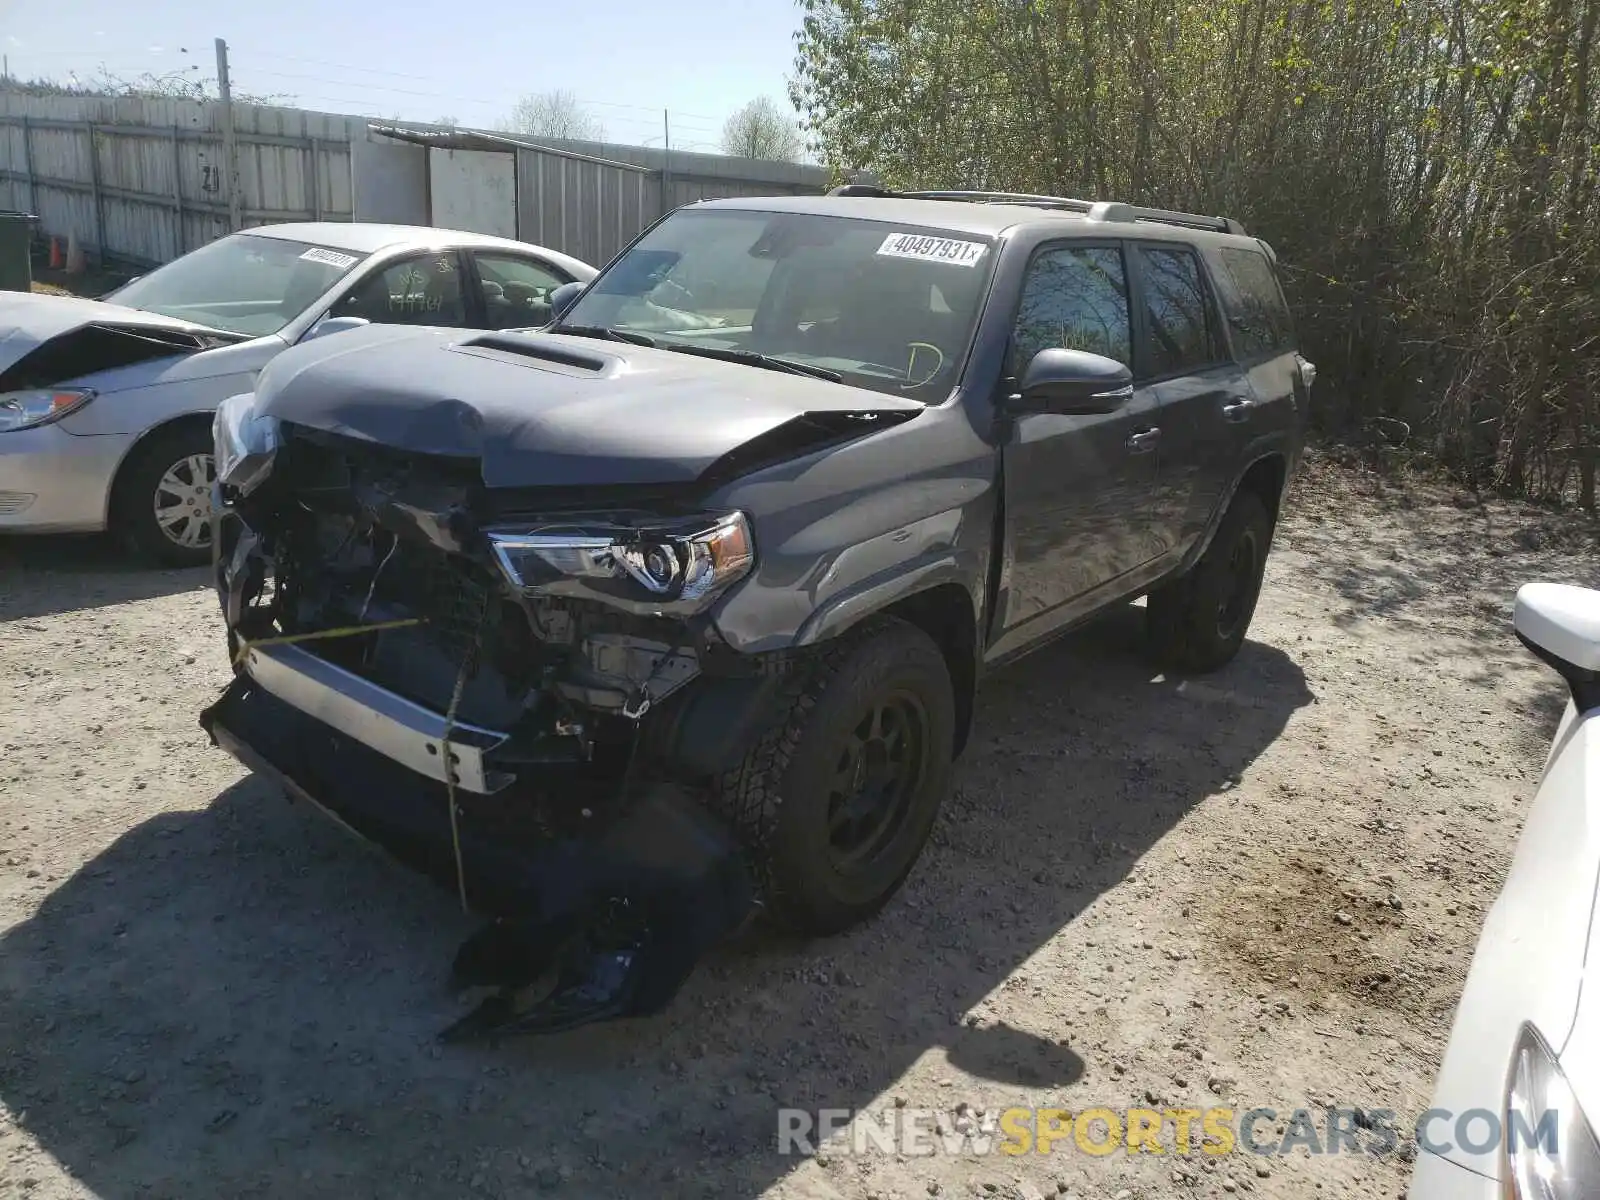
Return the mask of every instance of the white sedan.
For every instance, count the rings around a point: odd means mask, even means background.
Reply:
[[[1418,1157],[1409,1194],[1410,1200],[1569,1200],[1600,1195],[1600,1150],[1591,1121],[1600,1111],[1600,927],[1595,906],[1600,870],[1600,591],[1536,582],[1520,589],[1513,617],[1519,639],[1566,680],[1572,697],[1554,739],[1504,888],[1488,915],[1461,998],[1430,1111],[1418,1122]]]
[[[136,279],[101,300],[0,291],[0,534],[116,530],[148,556],[172,565],[193,565],[209,559],[213,410],[227,396],[251,390],[257,375],[272,357],[298,342],[374,322],[495,329],[543,325],[550,318],[549,294],[567,282],[587,283],[597,272],[585,262],[540,247],[494,237],[435,228],[351,223],[309,223],[258,227],[220,239]]]

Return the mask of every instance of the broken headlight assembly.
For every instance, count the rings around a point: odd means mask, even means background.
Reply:
[[[280,442],[279,423],[275,418],[254,414],[254,394],[244,393],[225,399],[216,410],[213,423],[214,455],[216,478],[220,483],[246,495],[261,483],[269,473]]]
[[[500,568],[513,585],[523,590],[551,594],[597,594],[647,607],[673,606],[697,610],[749,572],[754,562],[754,547],[748,520],[742,512],[732,513],[651,528],[627,528],[576,519],[558,526],[544,524],[524,530],[490,530],[489,539]]]
[[[91,388],[41,388],[0,393],[0,433],[23,430],[53,423],[88,403],[97,393]]]

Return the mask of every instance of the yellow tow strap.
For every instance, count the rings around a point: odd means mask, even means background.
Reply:
[[[292,635],[283,635],[249,641],[239,636],[239,647],[234,659],[234,666],[242,664],[249,651],[253,648],[354,636],[384,630],[424,624],[423,618],[407,618],[365,625],[349,626]]]

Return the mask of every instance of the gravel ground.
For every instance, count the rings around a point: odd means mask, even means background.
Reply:
[[[1123,610],[988,681],[977,731],[930,849],[902,895],[867,927],[834,940],[798,945],[759,931],[714,956],[666,1016],[500,1047],[441,1050],[430,1036],[459,1011],[442,978],[467,925],[448,896],[422,885],[211,749],[195,720],[227,677],[218,618],[201,573],[138,571],[95,542],[0,543],[0,815],[0,1196],[328,1196],[952,1196],[1403,1195],[1407,1147],[1392,1155],[1084,1155],[1064,1142],[1050,1155],[777,1154],[777,1108],[941,1111],[956,1130],[1009,1106],[1194,1106],[1394,1109],[1407,1124],[1424,1106],[1474,939],[1504,871],[1564,695],[1512,638],[1506,616],[1516,585],[1533,577],[1593,582],[1594,540],[1570,520],[1315,462],[1296,486],[1249,644],[1223,673],[1182,683],[1153,674],[1139,659],[1138,609]]]

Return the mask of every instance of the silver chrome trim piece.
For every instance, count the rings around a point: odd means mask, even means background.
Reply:
[[[446,780],[442,745],[446,724],[445,717],[293,645],[250,647],[243,666],[253,679],[277,698],[422,775],[442,782]],[[451,731],[450,754],[454,762],[457,787],[480,794],[492,794],[509,782],[509,776],[488,770],[483,756],[507,740],[508,734],[458,722]]]

